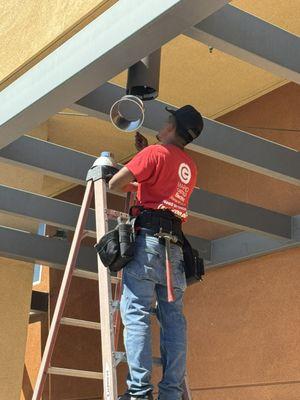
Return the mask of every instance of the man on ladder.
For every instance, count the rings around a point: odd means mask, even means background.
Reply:
[[[137,191],[137,206],[131,208],[131,214],[137,216],[135,224],[136,234],[134,257],[123,269],[123,289],[120,306],[121,315],[124,326],[124,341],[129,371],[127,379],[128,391],[118,399],[122,400],[145,399],[151,400],[153,388],[151,381],[152,364],[150,319],[152,302],[155,295],[157,303],[156,314],[160,324],[160,345],[163,375],[159,385],[158,400],[180,400],[183,393],[182,385],[186,369],[186,322],[183,312],[183,296],[186,286],[182,245],[182,222],[186,221],[189,198],[196,184],[197,168],[193,160],[184,150],[184,146],[199,136],[203,128],[203,121],[200,113],[193,106],[187,105],[175,111],[167,108],[171,115],[156,137],[161,143],[148,146],[147,140],[140,134],[136,133],[136,146],[140,152],[109,180],[109,189],[125,191]],[[171,281],[174,288],[172,302],[168,296],[166,273],[166,265],[169,261],[171,266]]]

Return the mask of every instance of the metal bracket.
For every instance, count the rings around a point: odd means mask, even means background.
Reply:
[[[119,300],[116,300],[112,301],[112,305],[111,303],[113,310],[114,313],[115,311],[120,309],[120,302]]]
[[[127,362],[126,353],[124,352],[120,352],[117,351],[113,352],[113,355],[116,367],[120,362]]]
[[[178,242],[178,238],[177,236],[172,234],[172,232],[164,232],[161,227],[159,232],[154,234],[155,237],[166,239],[174,243],[176,243]]]
[[[92,166],[89,170],[86,177],[86,181],[87,181],[92,179],[94,182],[100,179],[104,179],[107,182],[114,174],[118,172],[118,169],[114,167],[110,166],[102,165],[94,166]]]
[[[109,220],[110,219],[114,220],[120,217],[124,219],[128,219],[130,214],[119,211],[110,209],[106,209],[105,212]]]
[[[113,352],[113,355],[116,367],[119,363],[124,362],[128,363],[127,362],[126,352],[122,352],[117,351]],[[152,357],[152,364],[157,366],[161,366],[162,365],[162,361],[160,357]]]

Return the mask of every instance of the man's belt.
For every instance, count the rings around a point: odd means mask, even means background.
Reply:
[[[146,209],[140,206],[133,206],[130,211],[130,215],[136,216],[135,227],[137,231],[141,228],[146,228],[152,231],[150,233],[154,235],[162,231],[170,233],[178,238],[178,244],[182,245],[183,241],[182,230],[182,222],[180,218],[175,216],[173,212],[169,210],[153,209]]]

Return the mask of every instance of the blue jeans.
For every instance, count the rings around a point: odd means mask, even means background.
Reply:
[[[165,260],[165,246],[159,243],[159,239],[153,236],[145,235],[148,230],[143,228],[140,234],[136,236],[134,258],[123,268],[123,288],[120,306],[121,315],[124,326],[124,341],[129,370],[127,378],[128,392],[133,395],[143,395],[154,388],[151,383],[152,361],[150,317],[152,304],[155,297],[157,302],[156,315],[160,324],[160,347],[162,366],[162,378],[158,385],[159,391],[159,400],[174,400],[181,399],[183,393],[182,388],[186,367],[186,320],[183,313],[183,295],[186,288],[186,282],[182,248],[175,244],[171,243],[171,257],[175,302],[167,302],[167,295]]]

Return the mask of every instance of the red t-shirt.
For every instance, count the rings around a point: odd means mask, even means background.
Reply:
[[[168,208],[185,222],[187,218],[187,211],[189,198],[196,184],[197,174],[197,168],[195,163],[191,157],[184,151],[178,147],[172,144],[156,144],[148,146],[142,150],[130,161],[125,165],[132,173],[135,177],[138,183],[137,198],[137,205],[141,205],[146,208],[159,209]]]

